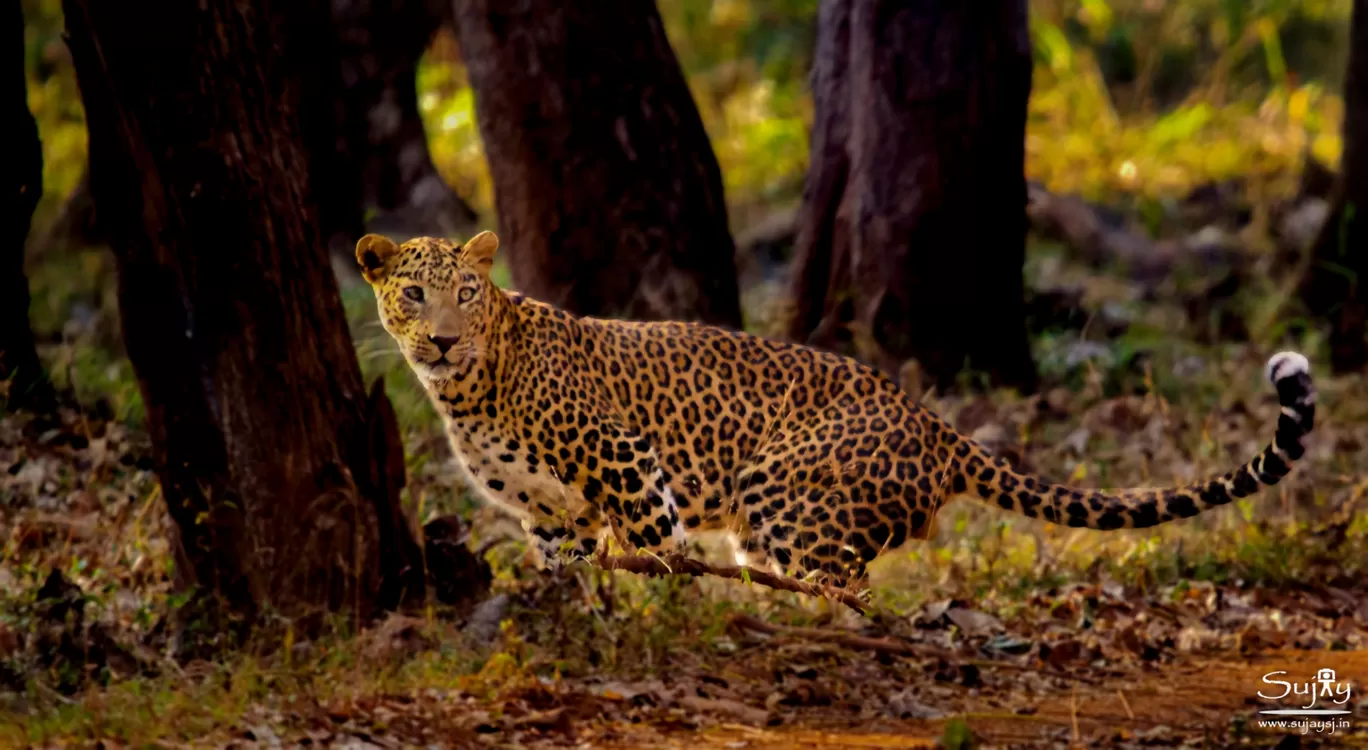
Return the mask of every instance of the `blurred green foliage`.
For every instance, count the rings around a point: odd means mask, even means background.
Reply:
[[[54,213],[80,180],[86,162],[87,136],[80,94],[62,35],[63,23],[60,0],[20,0],[25,22],[25,60],[29,106],[38,122],[43,146],[44,170],[44,194],[39,210],[40,217]],[[35,226],[42,226],[41,217]]]
[[[1181,194],[1201,183],[1243,177],[1262,196],[1288,191],[1308,151],[1324,163],[1337,164],[1341,152],[1342,87],[1350,0],[1115,0],[1054,0],[1032,2],[1031,30],[1037,59],[1027,138],[1027,174],[1055,190],[1099,198],[1125,193],[1152,197]]]
[[[1350,0],[1194,0],[1033,0],[1031,30],[1036,57],[1027,139],[1027,174],[1053,189],[1099,199],[1122,194],[1156,197],[1181,194],[1201,183],[1244,177],[1263,195],[1288,191],[1307,153],[1333,166],[1340,156],[1341,97]],[[740,225],[769,207],[798,199],[807,163],[812,104],[806,85],[816,31],[817,0],[658,0],[659,8],[721,165],[734,220]],[[438,166],[482,212],[491,212],[491,191],[481,155],[473,100],[459,72],[459,53],[449,38],[435,45],[419,77]]]
[[[1152,197],[1177,194],[1206,181],[1247,177],[1265,194],[1287,190],[1307,153],[1334,165],[1340,154],[1341,98],[1350,0],[1032,0],[1031,30],[1036,56],[1027,140],[1027,174],[1054,189],[1099,198],[1122,193]],[[812,103],[806,88],[816,30],[817,0],[658,0],[659,9],[720,162],[735,221],[744,225],[770,207],[798,199],[807,162]],[[77,183],[84,163],[86,140],[78,92],[62,40],[60,0],[23,0],[30,107],[38,118],[44,142],[46,188],[45,215]],[[438,36],[420,67],[417,85],[435,160],[442,174],[487,217],[492,217],[493,197],[469,89],[450,33]]]

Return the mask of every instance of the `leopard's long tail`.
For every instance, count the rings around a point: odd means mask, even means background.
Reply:
[[[1281,412],[1272,442],[1250,461],[1232,472],[1183,487],[1150,489],[1084,490],[1054,484],[1039,477],[1014,471],[1007,462],[992,456],[974,441],[955,436],[963,444],[955,446],[950,479],[955,495],[966,494],[1027,516],[1070,526],[1106,530],[1148,527],[1187,517],[1255,493],[1262,485],[1276,485],[1304,453],[1303,439],[1313,429],[1316,396],[1306,357],[1296,352],[1281,352],[1268,359],[1266,375],[1277,391]]]

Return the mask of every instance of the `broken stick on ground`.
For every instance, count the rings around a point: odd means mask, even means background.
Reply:
[[[713,565],[697,560],[680,556],[672,556],[661,558],[643,555],[600,556],[595,562],[605,570],[622,570],[657,577],[676,575],[699,577],[707,575],[757,583],[773,589],[798,593],[810,596],[835,600],[865,615],[870,615],[874,608],[853,592],[798,580],[743,566],[727,565]]]

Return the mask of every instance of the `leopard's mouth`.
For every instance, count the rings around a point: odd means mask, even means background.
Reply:
[[[452,363],[443,357],[431,362],[423,362],[427,376],[434,379],[455,380],[462,380],[470,371],[471,367],[469,363]]]
[[[442,379],[462,379],[470,372],[474,364],[470,351],[465,348],[456,347],[444,353],[438,353],[434,351],[416,352],[413,361],[416,367],[420,368],[427,377]]]
[[[449,358],[451,351],[443,352],[437,351],[434,355],[429,358],[418,356],[414,358],[424,366],[432,370],[445,369],[449,369],[455,367],[456,363]],[[423,353],[428,354],[434,354],[430,351]]]

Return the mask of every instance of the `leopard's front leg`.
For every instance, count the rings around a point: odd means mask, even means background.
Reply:
[[[592,557],[598,548],[599,539],[604,529],[603,516],[598,507],[591,503],[579,503],[577,508],[562,507],[556,508],[546,503],[534,503],[532,515],[523,517],[522,524],[544,568],[553,572],[559,570],[565,563]]]
[[[586,501],[598,504],[613,525],[616,536],[630,547],[660,555],[683,552],[687,541],[686,533],[673,495],[668,486],[666,476],[657,461],[655,451],[646,439],[610,422],[601,425],[602,437],[597,448],[600,461],[594,472],[584,481],[583,492]]]
[[[618,502],[614,503],[615,495],[610,493],[605,501],[605,509],[620,526],[624,540],[633,547],[659,554],[683,552],[687,542],[687,536],[673,495],[666,484],[662,473],[657,469],[649,476],[640,492],[623,494]]]

